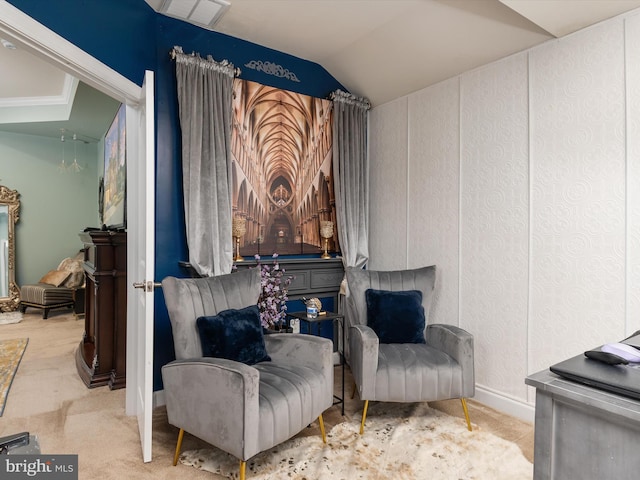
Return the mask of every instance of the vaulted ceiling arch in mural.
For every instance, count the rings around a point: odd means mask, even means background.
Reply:
[[[234,217],[242,219],[247,224],[246,233],[240,240],[241,255],[268,254],[298,254],[321,253],[323,246],[319,233],[320,220],[335,221],[335,202],[332,195],[333,186],[328,184],[332,176],[332,121],[330,101],[316,98],[243,80],[236,79],[234,85],[234,122],[232,132],[232,146],[234,181],[233,203]],[[338,251],[336,231],[330,243],[330,251]],[[246,206],[254,204],[250,211]],[[318,191],[323,192],[318,199]]]

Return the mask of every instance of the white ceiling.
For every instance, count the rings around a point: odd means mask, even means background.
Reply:
[[[116,113],[120,103],[51,65],[21,48],[9,49],[0,46],[0,124],[0,131],[59,138],[64,134],[67,139],[76,134],[78,139],[88,143],[97,143],[107,130]]]
[[[640,0],[229,0],[231,5],[213,30],[296,56],[320,64],[352,93],[367,98],[376,106],[469,70],[639,7]],[[49,136],[56,136],[64,125],[64,118],[50,123],[54,104],[59,112],[65,103],[68,116],[75,91],[72,79],[21,49],[11,50],[0,47],[0,130],[22,131],[37,125],[41,136],[49,128]],[[144,0],[158,12],[164,0]],[[76,90],[91,95],[93,90],[81,84]],[[76,124],[89,126],[90,119],[79,120],[76,114]],[[196,0],[173,0],[188,3]]]
[[[640,7],[640,0],[311,0],[230,0],[231,6],[212,30],[246,40],[320,64],[352,93],[366,97],[376,106],[479,66],[534,46],[555,37],[564,35],[622,13]],[[164,0],[144,0],[158,11]],[[194,0],[173,0],[191,4]]]

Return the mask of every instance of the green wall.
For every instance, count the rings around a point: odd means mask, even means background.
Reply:
[[[78,173],[60,173],[57,168],[62,159],[62,142],[56,138],[0,132],[0,184],[20,192],[20,218],[16,226],[16,281],[20,285],[37,282],[48,270],[55,269],[63,258],[76,254],[82,247],[78,233],[88,226],[99,227],[98,200],[98,160],[101,156],[100,144],[77,143],[77,161],[84,169]],[[69,141],[65,146],[65,159],[67,163],[73,161],[73,144]]]

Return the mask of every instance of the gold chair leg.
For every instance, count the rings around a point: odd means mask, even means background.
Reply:
[[[326,444],[326,436],[324,424],[322,414],[320,414],[318,418],[319,424],[323,442],[324,443]]]
[[[246,476],[246,461],[242,461],[241,459],[240,463],[239,476],[239,480],[245,480]]]
[[[466,400],[465,398],[461,398],[461,401],[466,420],[467,424],[468,431],[472,431],[472,428],[468,411]]]
[[[364,432],[364,426],[368,408],[369,401],[367,400],[366,399],[364,406],[361,424],[360,431],[361,436]]]
[[[176,466],[179,458],[182,443],[184,434],[184,429],[180,429],[179,433],[176,447],[173,462],[173,466]]]

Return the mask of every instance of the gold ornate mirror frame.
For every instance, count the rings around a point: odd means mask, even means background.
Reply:
[[[20,202],[18,198],[19,194],[16,190],[12,190],[4,186],[0,186],[0,206],[8,206],[8,219],[7,223],[8,229],[7,233],[6,266],[8,269],[7,275],[8,283],[8,296],[0,296],[0,312],[8,312],[17,310],[19,306],[20,298],[19,290],[15,280],[15,225],[19,219],[19,212]],[[4,238],[4,232],[0,232],[0,239]],[[0,254],[5,255],[5,253],[0,248]],[[6,275],[3,271],[0,275]],[[1,265],[6,262],[0,262]]]

